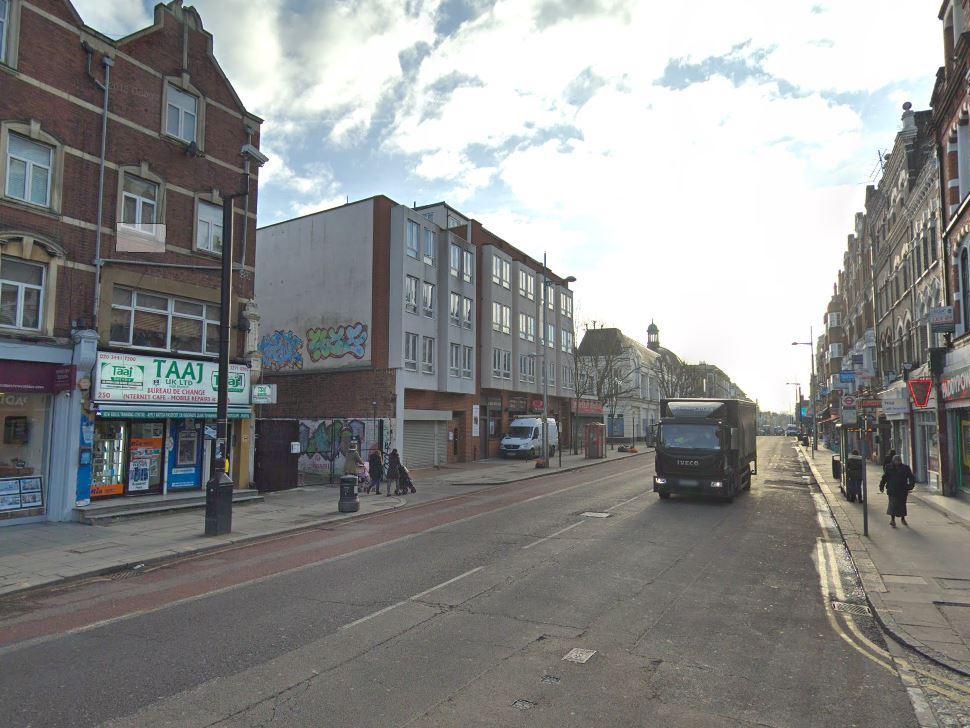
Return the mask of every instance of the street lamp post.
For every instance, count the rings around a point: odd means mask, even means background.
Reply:
[[[817,422],[816,381],[816,377],[814,349],[814,338],[813,327],[810,327],[810,338],[808,342],[793,341],[791,346],[805,345],[810,348],[811,377],[810,386],[810,407],[812,415],[812,448],[813,452],[817,452]]]
[[[798,426],[799,432],[801,432],[800,419],[800,408],[801,396],[800,383],[796,382],[786,382],[786,385],[790,385],[796,387],[795,394],[796,398],[795,403],[794,411],[793,411],[795,422]]]

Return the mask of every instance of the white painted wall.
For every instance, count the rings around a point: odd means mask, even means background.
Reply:
[[[371,363],[373,234],[373,200],[364,201],[306,216],[257,230],[257,249],[256,296],[262,319],[260,346],[263,368],[270,371],[319,370],[365,366]],[[359,349],[361,338],[353,327],[366,327],[366,338]],[[348,333],[354,343],[348,346],[340,340]],[[284,340],[277,332],[289,332]],[[298,356],[303,366],[295,366]],[[339,327],[352,327],[349,332]]]

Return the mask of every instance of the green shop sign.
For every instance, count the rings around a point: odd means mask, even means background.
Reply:
[[[100,403],[138,403],[143,406],[152,404],[203,405],[215,405],[217,400],[218,378],[218,364],[213,361],[182,359],[164,356],[150,356],[99,351],[95,372],[94,401]],[[249,367],[230,364],[228,383],[229,405],[249,405]]]

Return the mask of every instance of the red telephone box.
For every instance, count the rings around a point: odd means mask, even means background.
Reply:
[[[584,426],[585,459],[605,458],[606,428],[603,423],[589,423]]]

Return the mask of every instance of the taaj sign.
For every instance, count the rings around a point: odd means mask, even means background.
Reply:
[[[218,366],[216,362],[180,359],[162,356],[157,357],[99,351],[95,367],[94,401],[99,402],[162,404],[217,404]],[[229,364],[228,403],[232,405],[249,405],[249,369],[245,366]]]

